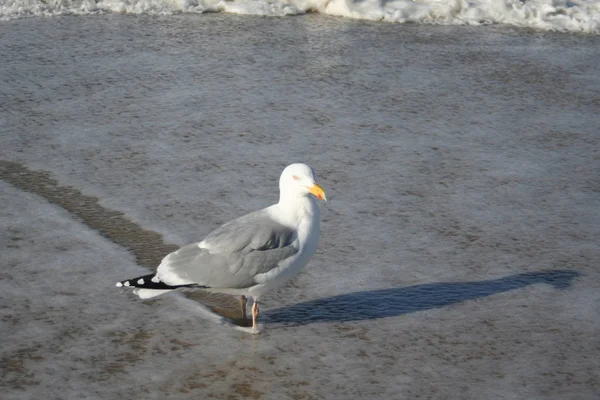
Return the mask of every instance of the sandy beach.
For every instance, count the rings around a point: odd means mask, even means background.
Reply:
[[[599,330],[600,284],[600,165],[598,124],[600,77],[600,37],[525,30],[499,26],[472,27],[383,24],[313,14],[287,18],[187,14],[164,16],[98,15],[3,21],[0,105],[0,219],[4,228],[0,234],[0,382],[3,399],[578,399],[596,399],[600,394]],[[277,201],[277,179],[284,166],[297,160],[311,164],[330,201],[322,205],[322,237],[316,256],[296,279],[262,299],[263,332],[254,336],[207,317],[205,305],[234,324],[240,324],[236,298],[187,291],[142,302],[114,282],[150,272],[165,254],[182,245],[198,240],[228,220]]]

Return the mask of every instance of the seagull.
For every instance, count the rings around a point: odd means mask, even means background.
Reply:
[[[165,256],[158,267],[156,273],[118,282],[116,287],[132,287],[140,299],[148,299],[179,288],[196,288],[201,290],[239,296],[243,318],[246,318],[247,297],[252,298],[252,332],[258,333],[259,302],[262,295],[297,275],[307,264],[316,251],[320,235],[320,220],[318,199],[326,201],[325,191],[315,181],[314,171],[307,164],[295,163],[284,168],[279,180],[280,196],[278,203],[235,219],[216,229],[200,242],[189,244]]]

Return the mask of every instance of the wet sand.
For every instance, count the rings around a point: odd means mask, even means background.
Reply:
[[[0,316],[0,381],[4,398],[275,399],[385,398],[490,399],[595,399],[600,392],[599,350],[600,258],[600,196],[597,122],[600,54],[597,37],[533,32],[494,27],[429,27],[365,23],[312,15],[283,19],[215,15],[161,17],[103,16],[12,21],[0,49],[8,61],[0,64],[4,87],[0,94],[1,139],[0,154],[1,223]],[[197,304],[204,303],[231,319],[239,313],[236,299],[195,294],[167,295],[145,302],[114,286],[115,281],[147,273],[170,250],[200,238],[229,219],[276,201],[276,180],[283,166],[299,159],[312,165],[330,200],[322,207],[323,231],[318,253],[298,278],[264,298],[261,335],[251,335],[209,320]]]
[[[33,171],[20,164],[0,160],[0,179],[5,181],[22,190],[42,197],[47,201],[64,209],[91,229],[97,231],[108,240],[127,249],[135,256],[136,263],[151,270],[155,270],[164,256],[173,251],[177,250],[180,246],[165,244],[161,236],[154,232],[146,230],[126,218],[123,213],[106,209],[99,205],[97,198],[86,196],[73,187],[61,186],[45,172]],[[208,293],[188,292],[185,296],[202,302],[218,314],[242,326],[248,326],[249,322],[242,319],[241,311],[233,306],[237,304],[231,297]]]

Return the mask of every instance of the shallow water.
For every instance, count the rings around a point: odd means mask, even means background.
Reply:
[[[154,15],[171,15],[181,13],[227,13],[247,15],[276,17],[293,16],[312,13],[356,19],[360,20],[445,25],[459,25],[474,26],[495,24],[548,31],[555,31],[594,34],[600,33],[600,6],[596,0],[473,0],[467,1],[409,0],[208,0],[4,0],[0,5],[0,21],[29,17],[71,15],[96,15],[108,13]]]
[[[597,120],[600,83],[600,38],[489,27],[433,27],[368,23],[314,15],[291,18],[260,18],[217,14],[154,17],[119,15],[16,20],[3,23],[0,45],[0,138],[1,220],[5,229],[0,236],[1,378],[5,398],[267,398],[517,398],[592,399],[599,394],[598,342],[600,197]],[[234,319],[238,311],[235,298],[167,295],[145,303],[114,287],[116,281],[145,273],[170,249],[198,239],[233,217],[274,202],[280,169],[297,159],[313,165],[330,201],[322,206],[323,228],[320,250],[302,274],[284,288],[265,297],[261,316],[264,330],[254,336],[208,320],[197,299]]]

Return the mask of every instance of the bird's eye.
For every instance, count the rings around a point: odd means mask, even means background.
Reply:
[[[298,176],[294,175],[293,174],[293,179],[296,180],[300,179],[299,178]]]

